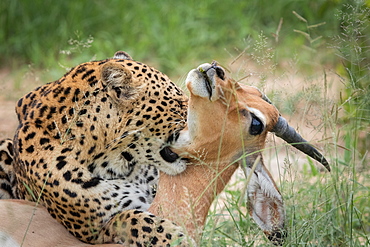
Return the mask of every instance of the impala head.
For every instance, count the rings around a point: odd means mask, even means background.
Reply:
[[[248,207],[251,215],[270,240],[276,244],[281,244],[284,236],[283,232],[285,215],[283,201],[279,191],[269,172],[265,167],[260,151],[264,148],[267,133],[272,132],[308,155],[319,161],[329,170],[329,165],[323,156],[303,139],[280,115],[278,111],[271,103],[257,88],[240,84],[227,77],[223,68],[214,62],[210,64],[203,64],[189,72],[186,81],[190,94],[188,110],[188,127],[181,133],[177,142],[181,147],[186,147],[189,153],[203,152],[206,161],[218,165],[238,162],[245,171],[246,175],[251,178],[247,189]]]

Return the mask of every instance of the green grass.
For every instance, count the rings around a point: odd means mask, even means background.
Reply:
[[[332,173],[322,172],[309,160],[303,162],[288,158],[278,161],[282,171],[279,177],[279,186],[285,200],[287,217],[286,225],[288,236],[284,246],[370,246],[370,173],[368,169],[370,138],[370,72],[370,20],[369,1],[344,4],[351,1],[332,0],[306,1],[214,1],[153,1],[50,1],[0,0],[0,68],[10,68],[15,76],[14,93],[22,89],[23,75],[30,72],[36,76],[42,75],[42,83],[60,78],[66,69],[86,61],[111,57],[116,50],[126,50],[136,59],[154,66],[173,78],[183,78],[187,71],[201,63],[217,60],[232,71],[234,78],[238,79],[253,73],[245,82],[259,87],[265,91],[284,115],[292,115],[293,120],[299,118],[310,129],[314,139],[319,140],[325,155],[331,163]],[[223,210],[215,209],[210,212],[202,241],[202,246],[264,246],[269,245],[263,234],[249,217],[244,206],[239,207],[240,191],[231,185],[225,192],[226,200],[217,202]],[[293,88],[298,79],[303,87],[297,90],[287,92],[283,90]],[[334,76],[338,80],[332,81],[329,75]],[[242,183],[240,176],[236,183]],[[284,153],[292,153],[291,148]]]
[[[346,5],[352,12],[348,14],[339,13],[338,17],[341,23],[342,33],[333,39],[332,47],[339,58],[343,59],[341,64],[336,67],[336,77],[342,85],[342,89],[335,88],[340,92],[332,92],[332,86],[328,78],[330,70],[323,68],[315,73],[315,78],[306,73],[300,74],[304,83],[303,90],[284,92],[274,90],[270,96],[283,112],[302,117],[314,136],[323,135],[319,140],[323,145],[325,156],[329,158],[332,169],[331,173],[323,171],[310,160],[297,162],[296,158],[286,158],[282,160],[272,160],[280,166],[279,186],[286,204],[286,229],[288,236],[283,246],[370,246],[370,174],[368,170],[370,138],[370,118],[369,109],[370,85],[369,81],[370,56],[369,21],[370,9],[358,6]],[[216,203],[208,219],[201,246],[264,246],[271,245],[247,214],[245,206],[240,207],[237,202],[244,196],[239,192],[245,178],[241,175],[236,180],[235,184],[226,189],[225,195]],[[282,72],[277,69],[262,72],[259,76],[261,86],[282,82],[294,86],[294,82],[299,76],[293,72],[296,77],[290,78],[291,72],[287,67]],[[277,151],[282,157],[281,144],[273,142],[269,145],[277,145]],[[320,125],[306,122],[310,119],[317,120],[318,116]],[[273,57],[269,58],[267,62],[278,61],[275,52]],[[265,44],[261,51],[274,49]],[[296,59],[292,59],[293,68],[297,68]],[[285,155],[292,152],[292,148],[286,148]],[[258,60],[264,56],[257,56]],[[263,67],[256,70],[263,71]],[[338,98],[332,96],[338,94]]]
[[[281,161],[282,173],[280,177],[280,190],[285,200],[286,214],[286,229],[288,236],[283,246],[368,246],[370,242],[369,234],[370,230],[370,207],[369,203],[370,197],[370,175],[368,171],[364,170],[366,157],[356,162],[355,158],[347,161],[340,158],[332,160],[331,166],[333,170],[331,173],[319,171],[311,160],[304,163],[302,169],[298,168],[302,165],[287,159]],[[234,186],[230,186],[223,197],[224,199],[217,202],[218,208],[213,210],[208,218],[201,246],[272,246],[257,226],[248,215],[245,206],[240,207],[237,202],[241,196],[240,191],[240,186],[245,179],[241,174],[236,181]],[[332,151],[338,154],[343,152],[342,147]],[[352,148],[351,152],[357,152]]]
[[[168,75],[178,75],[186,72],[192,64],[214,59],[221,60],[232,58],[239,50],[243,50],[250,39],[256,39],[262,29],[272,41],[278,35],[278,44],[284,54],[289,42],[288,51],[301,52],[302,45],[315,49],[322,47],[322,42],[311,43],[301,32],[307,32],[314,39],[320,35],[325,40],[339,32],[339,23],[335,16],[336,8],[340,9],[345,1],[337,0],[322,0],[304,3],[296,0],[272,1],[219,1],[215,0],[199,1],[189,0],[180,2],[167,0],[162,1],[148,0],[128,1],[114,0],[110,1],[86,0],[77,1],[5,0],[0,2],[0,41],[1,67],[17,67],[24,64],[30,64],[39,68],[55,69],[55,61],[68,68],[82,62],[93,59],[102,59],[112,56],[115,51],[124,50],[130,53],[135,59],[150,62]],[[292,11],[307,19],[308,23],[302,22]],[[327,23],[316,28],[308,27],[323,22]],[[283,21],[278,34],[277,29],[282,17]]]

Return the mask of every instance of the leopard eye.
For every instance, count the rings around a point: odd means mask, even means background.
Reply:
[[[264,126],[262,122],[255,114],[251,113],[252,121],[251,120],[251,125],[249,131],[250,134],[253,135],[258,135],[262,133],[264,129]]]

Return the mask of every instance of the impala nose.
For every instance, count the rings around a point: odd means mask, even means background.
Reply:
[[[223,68],[217,65],[219,64],[215,61],[213,61],[212,64],[211,68],[215,69],[216,73],[216,74],[220,79],[224,80],[225,78],[225,72]]]

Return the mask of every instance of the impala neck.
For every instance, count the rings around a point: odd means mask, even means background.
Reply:
[[[199,110],[195,111],[194,100],[203,100],[198,97],[190,97],[187,123],[188,127],[181,131],[180,136],[171,147],[172,150],[183,158],[187,158],[191,161],[183,173],[173,176],[161,172],[157,192],[153,202],[149,208],[149,212],[172,221],[186,230],[188,235],[198,243],[202,232],[209,209],[216,196],[221,192],[229,181],[232,175],[239,165],[234,162],[236,155],[234,146],[238,146],[234,142],[224,140],[223,136],[234,136],[224,132],[229,128],[209,120],[210,116],[203,114]],[[212,104],[213,112],[218,112],[222,116],[216,117],[221,123],[225,117],[225,111],[223,107],[217,110],[215,104]],[[209,105],[208,101],[204,102],[195,102],[195,105]],[[219,145],[221,140],[225,141],[220,144],[226,143],[229,145]],[[218,107],[225,106],[219,103]],[[234,138],[240,142],[240,139]]]
[[[237,164],[227,166],[227,164],[218,165],[200,164],[190,164],[183,173],[173,176],[161,172],[156,196],[149,209],[149,212],[170,220],[183,227],[192,238],[198,242],[201,235],[208,211],[214,199],[223,189],[230,179],[232,175],[238,166]]]

